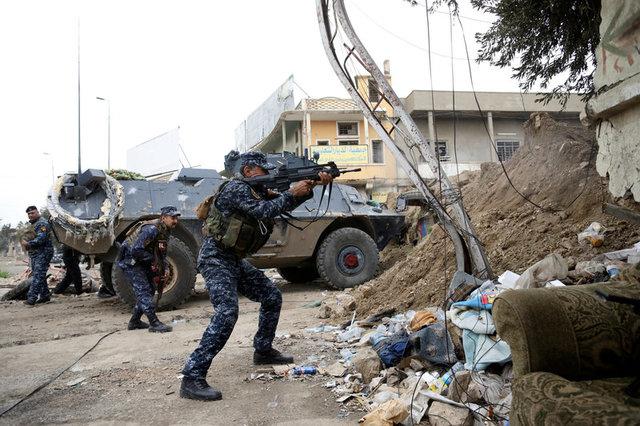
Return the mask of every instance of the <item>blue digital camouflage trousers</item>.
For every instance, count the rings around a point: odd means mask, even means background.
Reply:
[[[129,266],[127,265],[123,266],[120,261],[118,264],[131,284],[135,294],[136,294],[136,307],[142,311],[146,315],[153,314],[157,311],[153,303],[153,299],[156,289],[152,271],[150,266],[143,266],[139,265]]]
[[[41,300],[45,300],[50,299],[51,296],[48,288],[46,276],[49,268],[50,261],[53,256],[53,249],[46,248],[38,251],[37,255],[30,256],[32,273],[32,281],[27,296],[28,300],[36,301],[39,295]]]
[[[232,332],[238,317],[238,292],[253,301],[261,304],[259,314],[258,330],[254,336],[253,345],[256,351],[265,351],[270,349],[274,338],[279,319],[282,302],[282,295],[275,285],[258,269],[245,260],[223,252],[215,244],[211,244],[210,238],[205,238],[198,261],[198,270],[205,280],[210,299],[214,307],[215,312],[200,341],[198,348],[190,355],[182,372],[185,377],[193,379],[205,379],[213,358],[222,350]]]

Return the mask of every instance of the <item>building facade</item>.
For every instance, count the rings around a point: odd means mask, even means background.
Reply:
[[[488,92],[414,91],[402,101],[406,109],[430,144],[432,150],[437,154],[444,172],[450,177],[466,170],[479,170],[481,163],[505,161],[524,143],[523,123],[535,112],[548,112],[555,120],[565,122],[571,125],[580,126],[579,114],[584,109],[584,105],[577,96],[571,96],[564,107],[557,101],[552,101],[545,105],[536,101],[538,95],[507,92]],[[414,162],[422,176],[429,178],[433,177],[430,169],[418,155],[414,155],[400,135],[396,135],[396,141]]]
[[[523,124],[533,112],[546,111],[555,119],[580,126],[579,115],[584,107],[577,97],[570,98],[564,108],[555,101],[545,105],[534,102],[537,96],[532,94],[490,92],[482,93],[439,91],[414,91],[402,102],[438,156],[444,171],[451,176],[467,170],[479,170],[482,163],[508,159],[524,142]],[[337,182],[354,186],[367,199],[385,203],[389,192],[397,192],[412,185],[405,171],[400,168],[390,151],[352,100],[332,98],[311,99],[307,98],[299,102],[294,109],[281,111],[271,131],[253,141],[246,137],[245,125],[237,130],[236,147],[239,151],[258,150],[265,153],[289,151],[298,155],[319,156],[319,163],[333,161],[340,167],[361,168],[361,172],[351,173],[337,179]],[[424,178],[433,178],[431,171],[400,125],[392,131],[392,122],[398,121],[391,106],[382,98],[374,80],[366,76],[356,76],[355,80],[359,93],[383,119],[383,125]],[[385,62],[385,76],[391,84],[388,62]],[[280,88],[277,93],[280,99],[288,98]]]

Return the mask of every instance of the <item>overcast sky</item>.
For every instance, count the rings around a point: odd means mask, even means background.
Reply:
[[[107,1],[3,0],[0,4],[0,135],[2,150],[0,225],[26,220],[25,207],[31,204],[44,207],[52,176],[78,169],[78,33],[79,37],[82,168],[107,168],[108,103],[95,98],[102,97],[111,101],[111,168],[124,168],[126,150],[179,126],[181,145],[191,165],[221,169],[224,154],[234,147],[234,129],[292,73],[297,84],[311,97],[348,97],[326,59],[319,32],[314,0],[252,0],[216,2],[200,0]],[[440,12],[430,16],[432,47],[433,83],[429,77],[426,18],[423,4],[413,8],[403,0],[345,0],[353,26],[381,69],[384,59],[390,60],[393,85],[399,97],[405,97],[413,90],[427,89],[450,90],[451,82],[449,15]],[[517,83],[509,80],[510,71],[472,64],[475,86],[477,91],[518,91]],[[471,89],[460,26],[456,23],[454,30],[455,90]],[[475,57],[474,33],[486,29],[493,17],[480,15],[462,1],[463,24],[471,55]]]

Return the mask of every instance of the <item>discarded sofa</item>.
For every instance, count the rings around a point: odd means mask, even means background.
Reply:
[[[615,418],[614,424],[637,424],[640,418],[640,398],[631,396],[624,391],[637,378],[640,371],[640,312],[631,305],[607,301],[595,294],[598,289],[608,294],[640,299],[640,264],[631,269],[610,282],[567,287],[512,290],[501,293],[494,301],[493,312],[497,332],[510,345],[513,359],[514,379],[512,385],[513,399],[510,415],[510,425],[573,424],[606,424]]]

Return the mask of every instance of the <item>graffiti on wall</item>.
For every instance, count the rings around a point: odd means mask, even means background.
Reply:
[[[615,13],[613,17],[602,36],[601,44],[602,52],[602,74],[606,75],[608,70],[608,66],[613,68],[615,72],[620,73],[627,67],[633,66],[635,62],[634,57],[640,55],[640,9],[633,12],[626,19],[621,18],[624,7],[620,7]],[[612,64],[607,62],[612,60]]]

